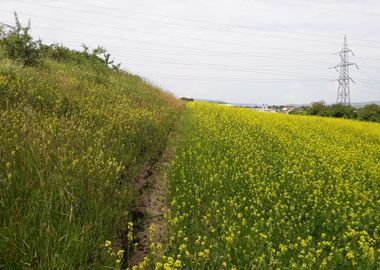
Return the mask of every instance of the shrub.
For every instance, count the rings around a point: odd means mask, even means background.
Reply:
[[[34,41],[30,33],[30,20],[26,26],[22,26],[16,13],[15,14],[15,27],[11,27],[8,31],[3,28],[0,33],[0,44],[4,49],[8,57],[18,60],[23,64],[28,66],[32,66],[38,64],[41,58],[40,41]]]
[[[380,106],[375,104],[371,104],[367,105],[357,111],[357,118],[360,120],[367,121],[376,122],[380,123]]]

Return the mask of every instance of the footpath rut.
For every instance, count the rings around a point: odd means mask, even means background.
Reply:
[[[137,207],[130,211],[136,223],[134,231],[134,239],[137,246],[132,253],[128,264],[131,266],[137,265],[144,260],[150,245],[149,237],[150,225],[155,225],[155,231],[153,239],[155,243],[160,242],[164,238],[166,230],[166,224],[163,216],[167,209],[167,203],[166,198],[168,190],[168,169],[170,164],[170,160],[174,157],[177,125],[181,121],[177,121],[168,136],[167,146],[156,162],[152,162],[146,166],[142,174],[137,177],[136,182],[138,189],[141,194],[138,200]]]

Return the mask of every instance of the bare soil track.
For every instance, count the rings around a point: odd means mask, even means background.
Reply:
[[[164,239],[165,233],[165,221],[163,216],[167,208],[167,204],[166,197],[168,189],[168,178],[167,174],[170,161],[174,155],[175,149],[176,134],[175,134],[177,122],[168,136],[168,140],[165,151],[159,154],[157,159],[149,162],[145,167],[143,171],[136,179],[136,184],[139,191],[140,195],[136,208],[131,210],[130,213],[135,221],[134,236],[134,240],[137,246],[132,253],[128,264],[131,266],[137,265],[138,263],[142,262],[147,253],[150,244],[149,239],[149,229],[152,224],[155,226],[155,233],[153,239],[155,243],[160,242]]]

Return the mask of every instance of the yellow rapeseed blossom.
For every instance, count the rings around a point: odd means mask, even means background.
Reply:
[[[380,233],[380,202],[378,193],[380,174],[380,125],[346,120],[303,116],[292,116],[256,112],[250,109],[234,108],[198,102],[187,103],[180,134],[182,138],[169,172],[170,186],[170,215],[166,216],[169,240],[163,249],[167,257],[156,258],[168,269],[175,267],[167,258],[181,258],[182,266],[191,269],[335,269],[343,266],[348,269],[354,269],[359,266],[364,269],[380,269],[379,237]]]

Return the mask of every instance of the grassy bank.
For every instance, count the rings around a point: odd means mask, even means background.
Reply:
[[[108,256],[101,248],[106,239],[118,238],[118,234],[126,230],[129,219],[128,211],[134,204],[136,197],[133,180],[145,162],[154,157],[163,149],[178,108],[178,102],[174,97],[150,85],[139,78],[103,64],[87,53],[73,52],[59,47],[47,49],[35,65],[27,65],[22,60],[11,57],[5,46],[0,45],[0,269],[99,269],[115,264],[115,259]]]

